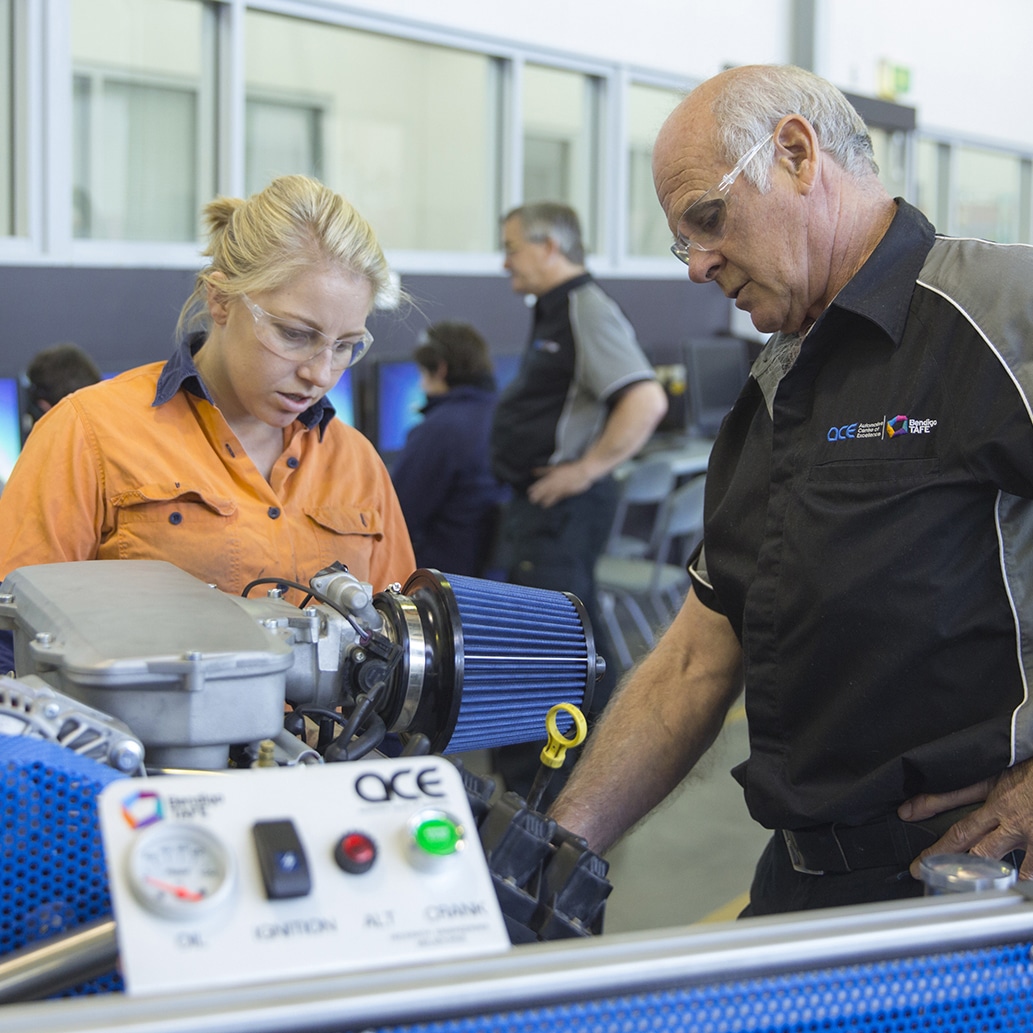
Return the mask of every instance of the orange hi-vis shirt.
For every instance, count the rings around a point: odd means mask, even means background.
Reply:
[[[204,391],[185,345],[158,386],[165,363],[148,364],[69,395],[35,425],[0,497],[0,576],[25,565],[78,560],[163,559],[230,594],[239,594],[250,581],[266,576],[303,582],[336,560],[379,592],[393,582],[405,582],[416,563],[402,512],[384,464],[368,439],[316,405],[284,431],[284,448],[267,481],[254,465],[217,407],[194,391]]]

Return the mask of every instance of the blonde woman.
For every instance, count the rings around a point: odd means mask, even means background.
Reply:
[[[0,499],[0,575],[28,564],[97,559],[163,559],[232,594],[261,575],[303,582],[336,559],[378,590],[411,574],[416,564],[405,523],[387,471],[370,442],[334,416],[324,396],[372,343],[365,323],[378,295],[389,289],[388,267],[372,230],[348,202],[314,179],[287,175],[246,200],[218,197],[204,211],[209,237],[205,265],[179,318],[181,345],[170,360],[139,367],[66,397],[36,425]]]

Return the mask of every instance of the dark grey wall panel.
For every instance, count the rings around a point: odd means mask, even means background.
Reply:
[[[115,371],[166,356],[172,348],[174,329],[181,305],[193,287],[193,272],[180,270],[115,269],[51,267],[0,267],[0,306],[3,346],[0,350],[0,375],[12,376],[24,369],[29,358],[39,349],[61,341],[74,341],[92,354],[104,372]]]
[[[477,277],[412,276],[403,282],[416,303],[403,320],[379,317],[378,324],[385,321],[384,336],[392,357],[408,354],[417,330],[428,323],[444,319],[460,319],[470,322],[485,336],[494,351],[502,354],[520,351],[526,343],[531,317],[523,299],[510,290],[508,277],[501,275]],[[686,278],[671,280],[607,279],[599,281],[624,310],[647,351],[657,346],[665,346],[691,335],[706,335],[727,331],[729,323],[729,304],[715,285],[692,285]],[[373,331],[379,343],[381,338],[376,327]]]
[[[181,305],[193,287],[192,271],[115,268],[0,267],[0,307],[3,345],[0,349],[0,375],[17,375],[37,350],[60,341],[74,341],[90,352],[104,371],[115,371],[167,356],[172,348],[174,329]],[[409,357],[421,327],[441,319],[461,319],[476,325],[497,354],[520,352],[526,341],[531,316],[521,297],[511,292],[508,278],[502,274],[479,276],[406,276],[403,282],[413,301],[397,312],[375,314],[370,325],[376,341],[371,357],[390,358]],[[627,313],[647,351],[667,346],[690,335],[708,335],[728,329],[729,305],[716,287],[691,285],[684,279],[668,280],[610,279],[601,282]]]

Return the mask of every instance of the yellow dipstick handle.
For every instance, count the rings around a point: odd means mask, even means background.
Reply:
[[[553,706],[547,714],[546,725],[548,739],[540,754],[540,763],[554,770],[562,767],[567,749],[580,745],[585,739],[587,732],[587,721],[578,707],[570,703],[561,703]],[[561,711],[570,714],[574,721],[573,736],[569,739],[564,737],[558,728],[556,718]]]

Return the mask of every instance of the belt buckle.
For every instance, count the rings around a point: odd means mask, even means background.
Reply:
[[[789,855],[794,870],[800,873],[819,876],[824,874],[824,870],[816,870],[806,867],[802,853],[796,841],[795,835],[791,830],[783,829],[782,833]]]

